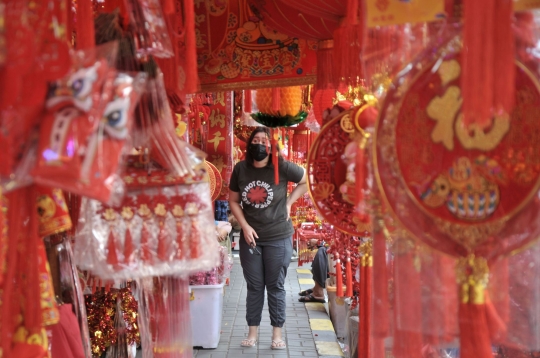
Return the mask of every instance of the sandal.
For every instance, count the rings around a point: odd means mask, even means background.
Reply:
[[[313,291],[312,289],[308,289],[300,292],[299,291],[299,296],[306,296],[314,292]]]
[[[312,294],[308,294],[308,295],[301,297],[297,300],[300,302],[313,302],[326,303],[326,301],[324,298],[322,299],[314,297]]]
[[[257,342],[257,340],[255,339],[249,339],[245,338],[241,343],[241,346],[244,347],[252,347],[256,346]]]
[[[282,340],[272,340],[271,349],[274,350],[283,350],[287,348],[285,342]]]

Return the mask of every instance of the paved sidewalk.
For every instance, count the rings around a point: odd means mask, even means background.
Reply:
[[[248,348],[244,348],[240,346],[241,341],[247,336],[248,328],[245,321],[246,287],[239,260],[236,256],[231,274],[230,285],[225,288],[221,340],[217,349],[194,349],[193,356],[197,358],[210,358],[288,357],[335,358],[343,356],[324,305],[319,303],[304,304],[298,301],[298,292],[313,285],[309,272],[304,268],[298,269],[297,262],[292,262],[289,268],[285,286],[287,293],[287,319],[284,328],[284,339],[287,345],[287,350],[270,350],[272,331],[266,301],[264,309],[257,346]]]

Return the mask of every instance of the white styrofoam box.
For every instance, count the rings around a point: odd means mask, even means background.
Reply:
[[[233,233],[232,237],[233,239],[232,250],[235,251],[239,251],[240,249],[239,244],[240,246],[240,232],[236,232],[238,233]]]
[[[190,307],[192,330],[192,339],[194,347],[211,348],[217,348],[220,340],[224,289],[224,282],[217,285],[203,285],[189,286],[191,294],[190,297]]]
[[[328,306],[330,318],[334,327],[336,334],[337,338],[347,338],[347,319],[349,308],[345,301],[345,298],[336,296],[336,287],[330,284],[330,279],[327,279],[326,284],[326,289],[328,297]],[[345,291],[347,287],[343,286],[343,290]]]

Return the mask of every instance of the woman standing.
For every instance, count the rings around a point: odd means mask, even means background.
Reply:
[[[282,328],[285,321],[286,296],[284,283],[292,253],[292,236],[294,231],[290,217],[291,205],[307,191],[306,176],[304,168],[278,157],[279,169],[279,185],[275,184],[269,128],[259,127],[254,130],[249,138],[246,159],[235,166],[231,177],[229,199],[231,211],[241,225],[240,250],[240,258],[245,279],[247,283],[246,318],[249,329],[248,337],[240,344],[245,347],[255,346],[263,308],[265,287],[267,292],[270,318],[273,331],[271,349],[285,349],[286,345],[282,338]],[[299,183],[287,198],[287,182]]]

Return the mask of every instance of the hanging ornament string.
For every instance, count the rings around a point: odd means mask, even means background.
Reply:
[[[464,45],[463,66],[463,75],[461,81],[463,104],[464,125],[468,127],[473,124],[482,130],[490,127],[492,123],[492,117],[508,117],[514,105],[515,96],[514,33],[512,28],[513,10],[513,0],[463,0],[464,20],[463,41]]]
[[[279,149],[278,142],[279,134],[279,130],[275,128],[271,128],[272,142],[271,141],[272,152],[273,150],[272,157],[272,163],[274,167],[274,175],[275,185],[279,185]]]

